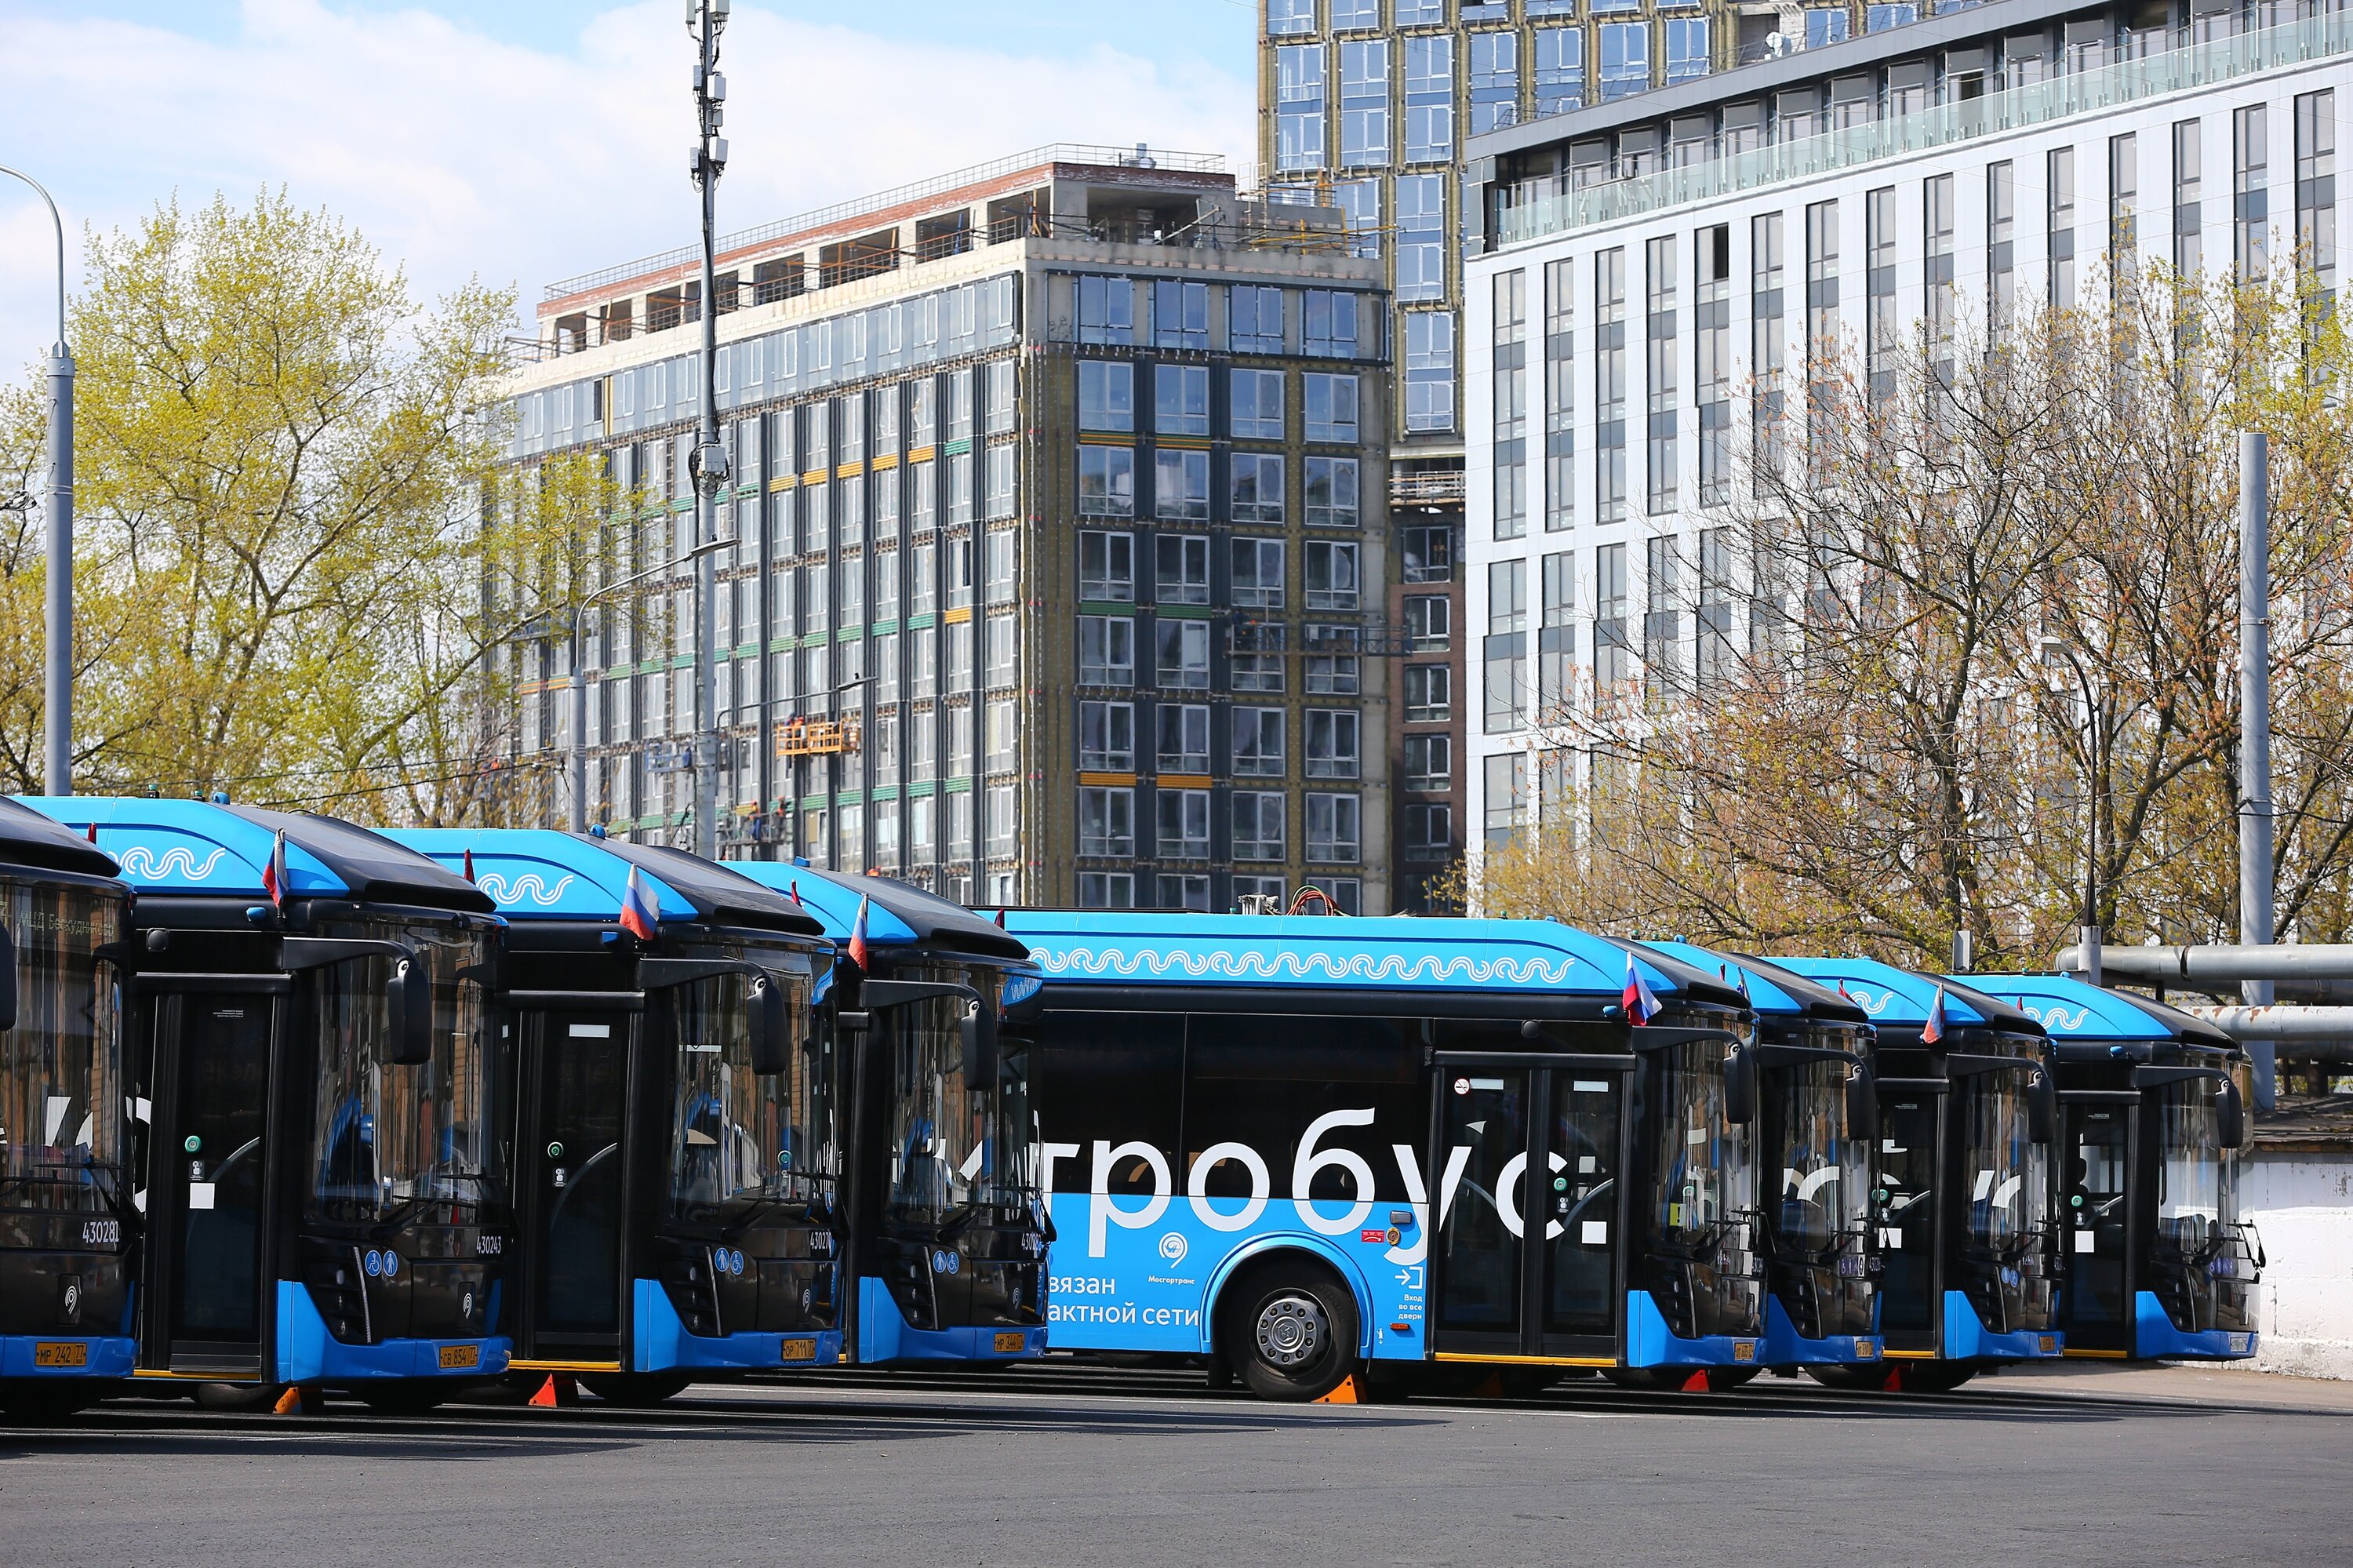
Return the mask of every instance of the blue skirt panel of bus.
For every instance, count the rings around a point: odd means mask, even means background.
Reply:
[[[1950,1289],[1945,1293],[1945,1319],[1941,1359],[2004,1361],[2055,1358],[2063,1353],[2064,1335],[2058,1331],[2024,1330],[1998,1334],[1989,1330],[1964,1292]]]
[[[2247,1330],[2212,1330],[2184,1332],[2174,1326],[2154,1292],[2141,1291],[2136,1295],[2135,1355],[2139,1358],[2242,1359],[2255,1355],[2260,1335]]]
[[[1048,1194],[1048,1209],[1060,1235],[1049,1252],[1049,1319],[1053,1348],[1200,1354],[1212,1349],[1216,1298],[1238,1265],[1275,1250],[1305,1254],[1337,1273],[1351,1290],[1358,1318],[1357,1351],[1378,1358],[1423,1359],[1423,1204],[1411,1204],[1418,1220],[1410,1237],[1394,1245],[1370,1220],[1387,1218],[1388,1205],[1359,1205],[1334,1200],[1303,1204],[1289,1199],[1138,1198],[1082,1192]],[[1313,1227],[1287,1222],[1302,1210]]]
[[[1766,1348],[1761,1358],[1766,1364],[1778,1366],[1810,1364],[1835,1365],[1883,1360],[1883,1340],[1880,1335],[1837,1335],[1809,1339],[1799,1335],[1778,1298],[1767,1296]]]
[[[883,1281],[869,1277],[860,1281],[860,1342],[857,1360],[862,1364],[948,1361],[965,1362],[1005,1361],[1042,1357],[1047,1348],[1047,1330],[1034,1327],[1017,1330],[966,1325],[943,1330],[919,1330],[907,1322]],[[1018,1350],[997,1350],[997,1336],[1018,1332],[1022,1347]]]
[[[1629,1292],[1625,1362],[1630,1367],[1667,1366],[1763,1365],[1763,1341],[1754,1337],[1712,1336],[1687,1339],[1673,1335],[1652,1295],[1644,1289]]]
[[[278,1341],[274,1376],[279,1383],[366,1381],[391,1378],[493,1375],[505,1372],[512,1342],[503,1335],[463,1340],[396,1339],[375,1344],[354,1345],[338,1340],[330,1333],[307,1288],[296,1281],[278,1281]]]
[[[130,1376],[135,1358],[135,1339],[124,1336],[0,1336],[0,1378],[62,1377],[123,1378]],[[58,1364],[73,1359],[73,1351],[61,1355],[58,1347],[77,1347],[79,1359],[77,1364]]]
[[[833,1365],[841,1360],[841,1333],[835,1329],[805,1334],[750,1331],[717,1336],[698,1336],[688,1331],[659,1281],[640,1278],[633,1281],[634,1328],[629,1370],[638,1372],[681,1370],[737,1371],[786,1366]],[[811,1353],[786,1358],[786,1344],[808,1347]]]

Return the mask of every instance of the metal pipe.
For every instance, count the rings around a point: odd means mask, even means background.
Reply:
[[[2127,983],[2181,985],[2211,991],[2252,982],[2353,980],[2353,944],[2297,944],[2294,945],[2111,946],[2103,948],[2103,966],[2110,980]],[[2077,948],[2062,948],[2052,962],[2055,972],[2078,973],[2082,966]]]
[[[694,78],[699,141],[694,151],[694,178],[700,193],[702,255],[702,395],[696,450],[697,546],[707,546],[717,539],[717,494],[729,477],[720,438],[715,402],[716,300],[715,257],[715,185],[725,161],[725,143],[717,134],[723,117],[723,92],[715,80],[719,31],[725,24],[727,5],[700,0],[700,25],[691,20],[700,53]],[[715,859],[720,757],[715,683],[715,556],[705,554],[696,569],[695,723],[696,750],[693,848],[704,859]]]
[[[2242,1043],[2276,1043],[2301,1046],[2317,1044],[2338,1048],[2326,1055],[2333,1060],[2353,1057],[2353,1007],[2278,1004],[2263,1007],[2238,1006],[2193,1006],[2181,1010],[2211,1023]],[[2316,1054],[2297,1049],[2294,1054],[2308,1057]]]
[[[43,788],[49,796],[72,794],[71,700],[72,622],[74,605],[72,521],[74,493],[73,435],[75,363],[68,347],[65,249],[62,221],[54,199],[39,182],[22,171],[0,164],[0,172],[20,179],[38,194],[51,213],[57,245],[57,335],[48,363],[49,397],[48,427],[50,467],[46,524],[43,758]]]
[[[2267,438],[2262,430],[2242,432],[2240,450],[2242,725],[2240,740],[2241,934],[2242,944],[2268,947],[2274,939],[2274,821],[2270,775],[2270,694],[2268,673],[2268,482]],[[2272,1110],[2276,1099],[2275,1059],[2270,1041],[2249,1041],[2257,1109]],[[2245,979],[2242,996],[2250,1008],[2262,1009],[2274,1002],[2274,989],[2267,979]]]

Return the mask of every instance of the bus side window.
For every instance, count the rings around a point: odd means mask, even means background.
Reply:
[[[1395,1147],[1407,1146],[1416,1162],[1428,1136],[1419,1020],[1195,1014],[1189,1025],[1181,1189],[1200,1155],[1222,1144],[1242,1144],[1264,1160],[1274,1193],[1291,1197],[1292,1176],[1304,1134],[1321,1118],[1342,1112],[1346,1119],[1326,1124],[1316,1139],[1316,1152],[1342,1150],[1355,1154],[1375,1174],[1374,1201],[1392,1204],[1410,1201]],[[1316,1168],[1309,1196],[1344,1203],[1362,1199],[1357,1181],[1342,1161],[1324,1161]],[[1240,1160],[1223,1160],[1205,1176],[1208,1197],[1248,1197],[1249,1172]]]
[[[1099,1140],[1111,1150],[1139,1142],[1157,1150],[1174,1171],[1180,1130],[1184,1019],[1176,1015],[1052,1012],[1042,1023],[1041,1061],[1033,1088],[1042,1142],[1070,1147],[1052,1161],[1050,1192],[1084,1193],[1091,1186],[1093,1148]],[[1131,1153],[1113,1163],[1105,1188],[1114,1195],[1153,1196],[1156,1182],[1147,1161]]]

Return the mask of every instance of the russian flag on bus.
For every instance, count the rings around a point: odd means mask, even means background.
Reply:
[[[262,885],[273,906],[281,908],[289,890],[286,864],[286,836],[281,829],[275,835],[271,853],[263,869]]]
[[[618,920],[620,927],[641,940],[653,940],[659,917],[659,896],[635,866],[629,871]]]
[[[1660,1004],[1648,985],[1632,955],[1627,955],[1627,978],[1620,1003],[1631,1022],[1637,1026],[1646,1024],[1660,1012]]]
[[[1944,986],[1939,985],[1923,1026],[1921,1037],[1923,1044],[1935,1044],[1942,1042],[1946,1034],[1946,991]]]
[[[848,944],[848,955],[862,974],[869,969],[868,927],[870,899],[862,894]]]

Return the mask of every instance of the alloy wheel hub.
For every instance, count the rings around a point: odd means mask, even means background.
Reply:
[[[1315,1360],[1328,1339],[1328,1330],[1321,1305],[1311,1298],[1287,1293],[1269,1302],[1262,1309],[1256,1326],[1256,1340],[1261,1357],[1271,1365],[1291,1367]]]

